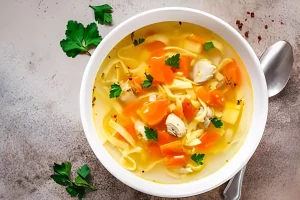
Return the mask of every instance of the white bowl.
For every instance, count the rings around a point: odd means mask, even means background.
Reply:
[[[187,8],[172,7],[170,8],[161,8],[148,11],[139,14],[123,22],[110,32],[96,49],[88,63],[83,76],[80,94],[80,106],[81,118],[86,136],[89,143],[96,156],[107,170],[118,179],[127,185],[135,189],[148,194],[163,197],[185,197],[203,193],[215,188],[228,180],[236,174],[248,161],[256,149],[262,137],[267,118],[268,106],[268,99],[267,88],[265,78],[258,59],[251,47],[243,37],[233,28],[229,24],[214,16],[198,10]],[[148,181],[137,176],[123,168],[107,151],[101,144],[94,126],[92,115],[92,92],[95,78],[101,64],[106,56],[115,45],[126,36],[132,32],[144,26],[164,21],[178,21],[187,22],[202,26],[214,32],[222,37],[234,48],[241,58],[247,68],[253,88],[253,111],[252,120],[248,134],[242,146],[230,161],[224,166],[214,173],[206,177],[193,182],[178,184],[161,184]]]

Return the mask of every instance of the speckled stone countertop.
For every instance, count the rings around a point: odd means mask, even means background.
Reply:
[[[90,56],[81,55],[73,59],[66,56],[62,51],[59,45],[59,41],[64,38],[65,27],[68,20],[73,19],[87,24],[93,21],[93,12],[88,8],[89,4],[97,5],[108,3],[114,8],[113,18],[114,22],[112,27],[98,26],[103,37],[116,26],[126,19],[140,12],[154,8],[169,6],[182,6],[200,9],[220,17],[237,29],[236,20],[240,20],[244,24],[241,32],[242,36],[249,29],[249,36],[248,41],[259,57],[267,47],[279,40],[288,40],[294,48],[295,62],[291,78],[284,91],[274,98],[270,99],[268,120],[263,138],[256,152],[249,162],[246,172],[242,193],[242,199],[249,200],[269,200],[280,199],[296,200],[300,199],[300,42],[300,0],[155,0],[151,1],[131,0],[112,0],[108,1],[82,0],[2,0],[0,8],[0,163],[0,199],[18,200],[31,199],[37,200],[46,199],[70,199],[64,188],[54,183],[50,178],[53,162],[70,161],[77,167],[85,162],[90,166],[93,176],[93,182],[99,189],[95,192],[89,193],[86,199],[96,199],[107,200],[120,199],[124,200],[141,199],[162,199],[143,194],[128,187],[112,176],[100,163],[96,158],[85,138],[79,115],[79,91],[82,75]],[[200,199],[205,200],[220,199],[224,185],[207,193],[185,199],[191,200]],[[247,11],[254,12],[255,16],[251,18]],[[258,43],[259,34],[263,39]],[[269,29],[264,29],[267,24]]]

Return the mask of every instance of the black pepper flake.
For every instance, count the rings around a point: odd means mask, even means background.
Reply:
[[[265,29],[268,29],[268,25],[265,25]]]
[[[238,26],[239,30],[242,31],[243,23],[240,23]]]
[[[249,31],[246,31],[244,35],[245,35],[246,38],[249,38]]]
[[[104,78],[104,75],[106,74],[102,73],[101,76],[101,78]]]
[[[254,18],[254,12],[251,12],[251,18]]]
[[[274,20],[271,21],[274,22]]]
[[[94,103],[96,99],[97,98],[93,97],[92,102],[92,106],[96,105],[94,104],[96,103]]]
[[[236,24],[239,25],[240,24],[240,20],[236,20]]]
[[[243,100],[237,100],[237,105],[240,105],[242,101]]]
[[[128,69],[131,69],[129,68],[131,67],[127,66]]]
[[[237,83],[234,83],[233,86],[236,87],[237,85]]]
[[[111,58],[109,55],[108,58]]]
[[[130,77],[127,79],[132,80],[132,78]]]
[[[263,39],[262,38],[259,34],[258,38],[258,42],[259,42]]]
[[[247,10],[247,14],[250,14],[249,10],[248,12]]]
[[[142,170],[142,174],[143,173],[146,171]]]
[[[179,25],[182,25],[182,23],[183,22],[179,21]]]
[[[247,21],[247,18],[244,20]]]

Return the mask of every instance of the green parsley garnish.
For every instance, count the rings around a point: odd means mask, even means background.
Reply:
[[[148,88],[152,85],[153,79],[153,78],[150,74],[146,74],[145,72],[146,80],[143,81],[142,86],[144,88]]]
[[[174,68],[178,69],[180,67],[179,62],[180,58],[180,54],[178,53],[168,58],[165,62],[165,64]]]
[[[91,55],[88,51],[89,47],[93,46],[97,46],[102,40],[102,38],[99,34],[98,29],[96,23],[93,23],[89,24],[85,29],[82,24],[75,21],[69,20],[67,26],[67,30],[65,31],[66,39],[60,41],[60,45],[68,57],[72,57],[72,58],[76,57],[79,53],[85,53],[89,55]]]
[[[196,153],[192,155],[191,158],[193,161],[199,165],[203,165],[203,162],[202,162],[205,155],[206,154],[196,154]]]
[[[85,196],[86,192],[94,190],[96,190],[96,188],[87,182],[85,179],[90,173],[90,169],[89,168],[86,164],[81,167],[77,172],[78,176],[76,177],[74,181],[71,181],[70,176],[71,168],[72,166],[70,162],[64,162],[60,165],[55,163],[54,164],[53,168],[55,173],[50,177],[55,181],[55,182],[61,185],[66,186],[66,191],[73,197],[78,196],[78,199],[80,200]]]
[[[111,24],[112,22],[112,17],[111,13],[112,11],[112,7],[107,4],[103,4],[105,5],[96,6],[92,6],[90,5],[88,6],[94,10],[95,18],[95,20],[100,24],[102,25],[107,24]]]
[[[144,128],[145,134],[148,139],[151,139],[157,142],[158,142],[158,134],[157,130],[150,128],[149,128],[145,126]]]
[[[138,39],[134,39],[134,32],[132,32],[131,35],[131,39],[134,45],[135,46],[136,46],[144,42],[146,40],[144,38],[140,38],[137,40]]]
[[[223,125],[222,121],[215,117],[216,118],[211,119],[212,124],[217,128],[221,128]]]
[[[214,46],[213,42],[206,42],[204,45],[204,50],[208,51],[213,48],[214,48]]]
[[[119,97],[122,91],[122,90],[119,84],[112,84],[111,87],[110,93],[109,97],[111,98],[115,98]]]

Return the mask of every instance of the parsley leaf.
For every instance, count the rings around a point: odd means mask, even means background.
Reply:
[[[89,175],[90,171],[90,170],[87,164],[84,165],[80,168],[77,170],[78,175],[79,175],[83,178],[85,178]]]
[[[96,188],[87,182],[88,181],[83,178],[86,178],[90,172],[89,168],[86,164],[77,170],[77,173],[80,175],[76,177],[74,181],[71,181],[70,179],[71,163],[67,162],[65,162],[60,165],[55,163],[54,164],[53,169],[56,174],[51,175],[51,178],[57,183],[61,185],[67,186],[66,191],[73,197],[78,196],[79,200],[83,198],[88,191],[96,190]]]
[[[66,54],[68,57],[72,57],[72,58],[76,57],[79,53],[85,53],[89,55],[88,49],[92,46],[96,46],[102,41],[102,37],[99,34],[97,26],[95,23],[88,24],[86,28],[81,24],[76,21],[69,20],[67,26],[67,30],[65,31],[66,39],[60,41],[60,45],[62,49]]]
[[[64,185],[64,186],[69,184],[70,183],[69,178],[68,176],[64,175],[56,174],[54,174],[50,176],[57,184]]]
[[[71,169],[72,166],[70,162],[64,162],[60,165],[56,163],[55,162],[53,168],[54,172],[56,172],[58,174],[67,176],[68,178],[70,177],[70,173]]]
[[[110,93],[109,97],[111,98],[115,98],[119,97],[122,91],[122,90],[119,84],[112,84],[111,87]]]
[[[158,142],[158,134],[157,130],[150,128],[149,128],[145,126],[144,129],[146,136],[148,139],[151,139],[157,142]]]
[[[144,42],[146,40],[143,38],[139,38],[138,40],[134,39],[134,32],[132,32],[131,35],[131,39],[134,45],[135,46],[136,46]]]
[[[144,88],[148,88],[152,85],[153,79],[153,78],[150,74],[146,74],[145,72],[146,80],[143,81],[142,86]]]
[[[196,154],[196,153],[192,155],[191,158],[193,161],[199,165],[199,164],[202,165],[203,165],[203,162],[202,162],[205,155],[206,154]]]
[[[212,124],[217,128],[221,128],[223,125],[222,121],[215,117],[216,118],[211,119]]]
[[[165,64],[174,68],[178,69],[180,67],[179,63],[180,57],[180,53],[179,55],[178,53],[168,58],[165,62]]]
[[[204,48],[207,52],[208,51],[213,48],[214,48],[214,46],[213,42],[207,42],[204,44]]]
[[[111,24],[112,22],[112,17],[111,13],[112,11],[112,7],[107,4],[103,4],[105,5],[95,6],[90,6],[92,5],[88,6],[94,10],[95,18],[95,19],[98,23],[102,25],[107,24]]]

